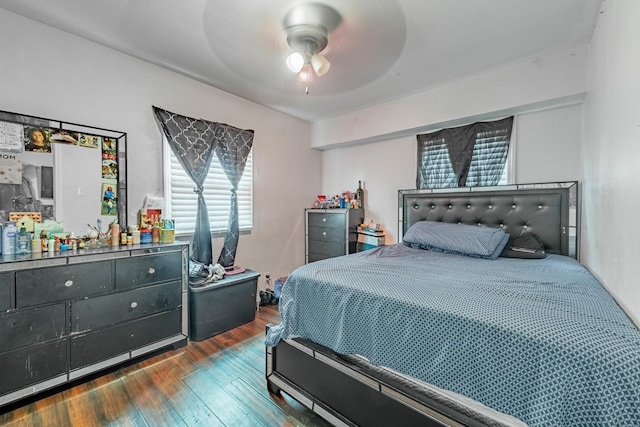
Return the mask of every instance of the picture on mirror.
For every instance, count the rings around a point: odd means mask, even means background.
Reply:
[[[99,148],[102,142],[102,137],[94,135],[82,134],[80,134],[79,137],[80,146],[82,147],[93,148]]]
[[[102,147],[104,152],[114,153],[115,154],[117,150],[116,140],[117,139],[113,138],[104,137]]]
[[[0,151],[0,184],[19,184],[22,176],[22,154],[20,153]]]
[[[28,126],[24,126],[24,147],[25,151],[48,153],[52,152],[51,151],[50,140],[50,130],[44,128]]]
[[[102,193],[103,195],[102,200],[102,204],[101,215],[110,215],[117,216],[117,200],[116,185],[112,183],[102,183]]]
[[[107,179],[117,179],[118,175],[118,171],[117,162],[113,160],[103,160],[102,163],[102,178]]]
[[[78,133],[74,132],[70,132],[62,129],[58,129],[54,130],[52,128],[50,137],[50,141],[54,143],[63,143],[67,144],[78,145]]]

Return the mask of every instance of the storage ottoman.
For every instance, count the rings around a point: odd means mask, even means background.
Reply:
[[[189,287],[190,339],[198,341],[208,338],[254,320],[256,313],[256,301],[257,283],[260,273],[247,269],[245,272],[233,275],[228,275],[222,279],[201,287]]]

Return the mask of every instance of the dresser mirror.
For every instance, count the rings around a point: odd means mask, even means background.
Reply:
[[[65,232],[72,232],[78,236],[86,235],[89,228],[99,227],[106,233],[108,225],[116,219],[122,228],[127,226],[126,133],[117,131],[10,112],[0,111],[0,222],[14,220],[22,212],[28,212],[30,217],[40,221],[53,220],[63,224]]]

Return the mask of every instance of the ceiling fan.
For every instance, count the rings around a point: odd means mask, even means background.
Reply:
[[[287,43],[293,51],[286,59],[287,66],[292,72],[297,73],[297,79],[305,84],[305,93],[309,94],[309,84],[314,80],[314,74],[319,77],[325,75],[330,69],[330,62],[321,52],[327,47],[329,33],[339,25],[342,19],[339,13],[335,9],[325,4],[315,3],[299,4],[288,11],[284,19]]]
[[[321,97],[345,93],[372,82],[390,69],[395,63],[402,51],[406,37],[406,24],[403,11],[397,0],[376,1],[373,8],[368,0],[281,0],[276,2],[261,0],[245,0],[225,3],[225,13],[220,13],[220,0],[206,0],[202,19],[204,32],[213,58],[220,60],[230,73],[225,77],[255,92],[268,92],[277,97],[294,96],[297,102],[313,102]],[[295,53],[299,53],[297,67],[288,68],[286,59]],[[306,56],[306,69],[313,82],[301,82]],[[302,95],[312,87],[312,97]],[[295,63],[297,54],[289,60]]]

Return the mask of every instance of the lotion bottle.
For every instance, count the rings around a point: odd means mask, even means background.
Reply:
[[[16,253],[16,240],[17,228],[15,222],[10,221],[6,223],[3,230],[2,239],[2,246],[4,255],[12,255]]]

